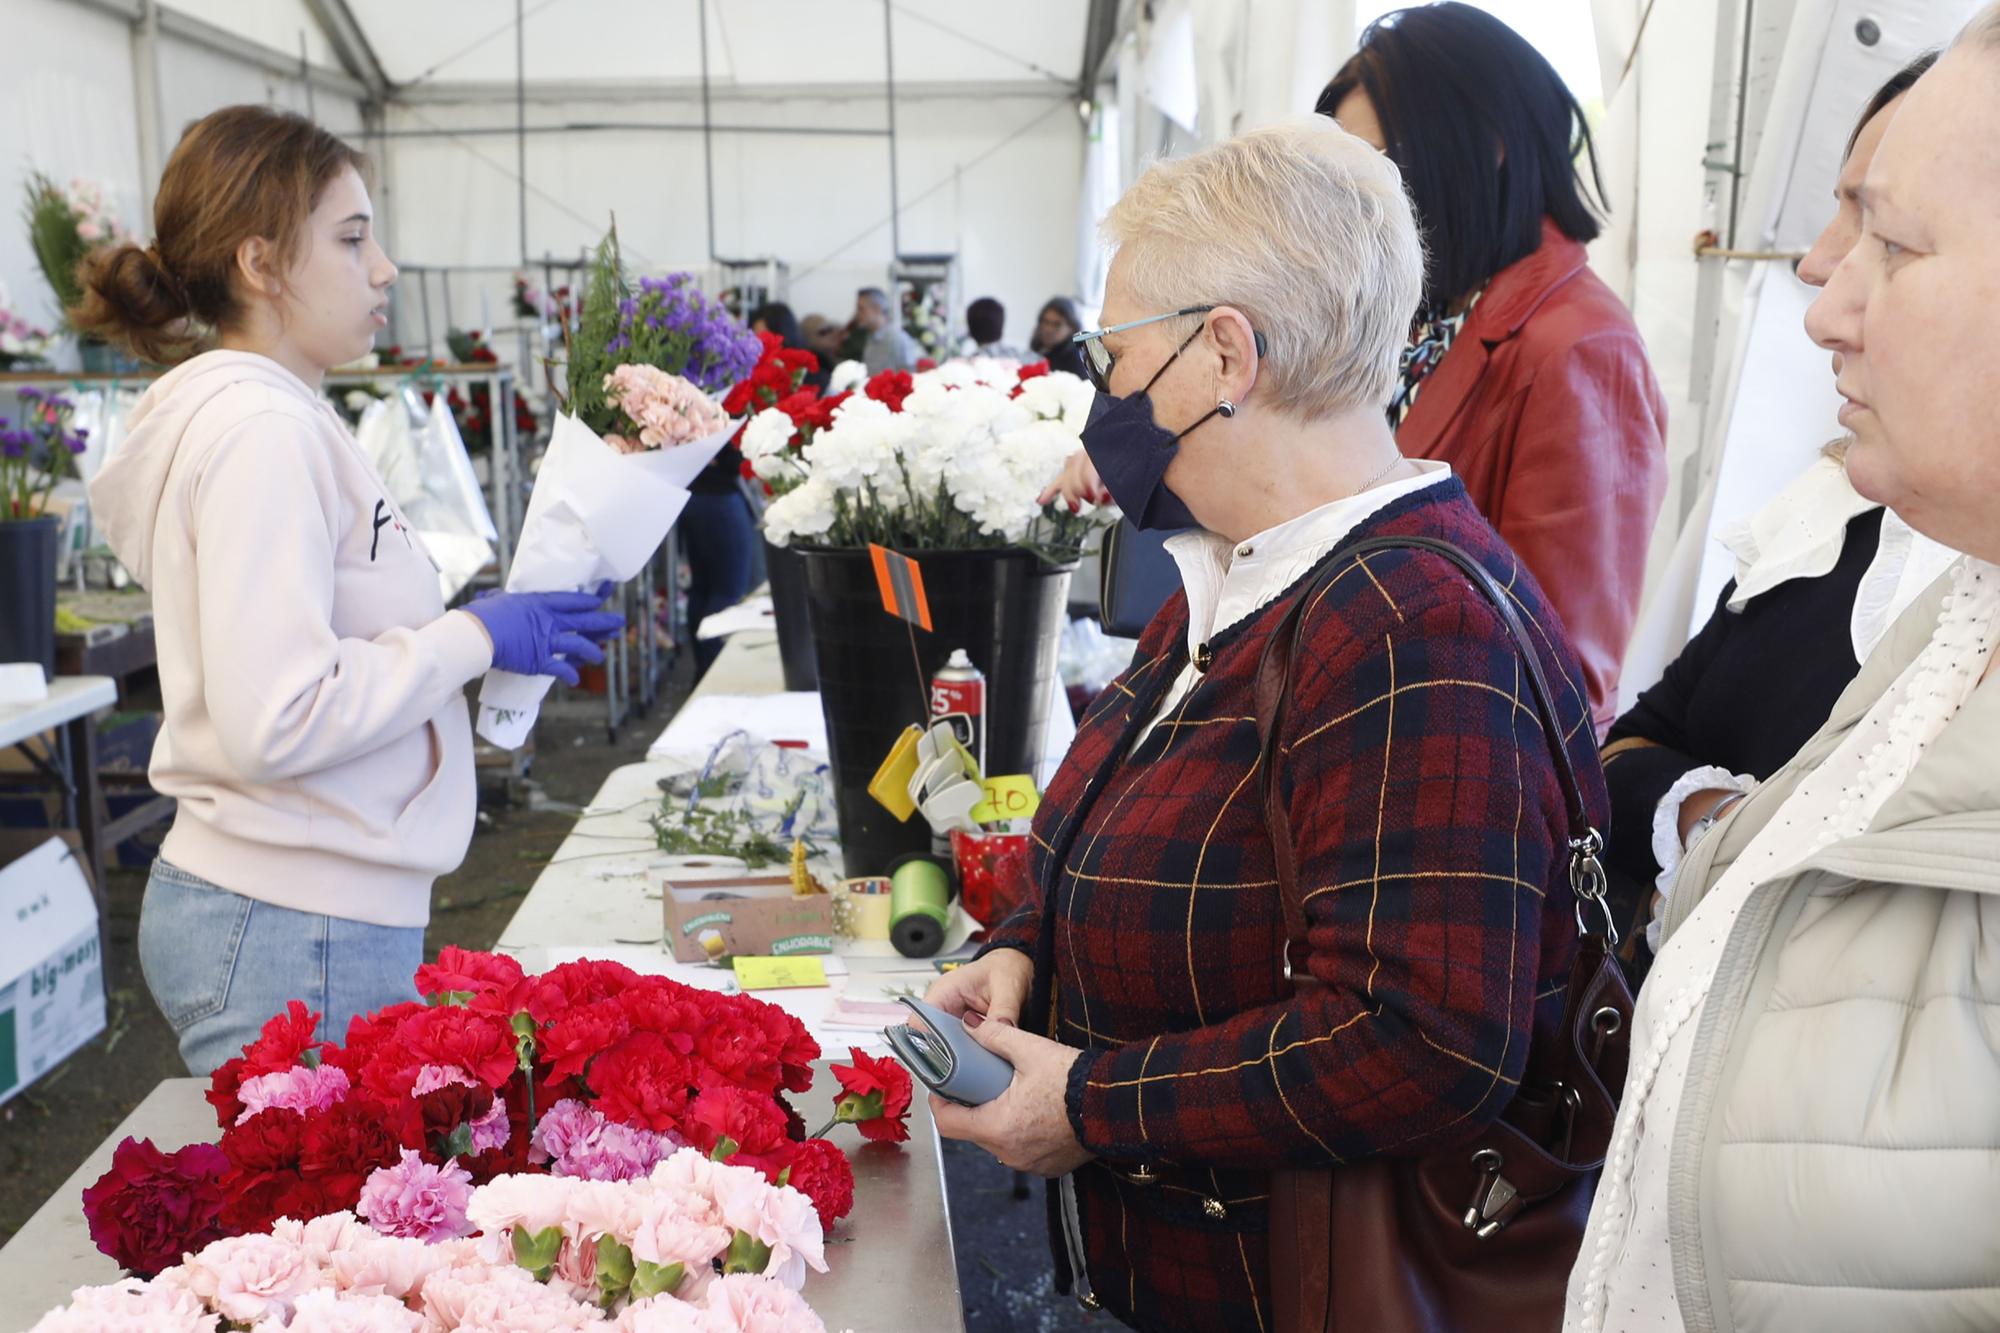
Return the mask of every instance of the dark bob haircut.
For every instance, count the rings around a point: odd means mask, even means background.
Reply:
[[[1463,3],[1437,3],[1386,14],[1363,32],[1359,48],[1322,92],[1315,109],[1328,117],[1356,90],[1366,93],[1384,130],[1388,154],[1400,168],[1428,249],[1425,305],[1439,311],[1480,289],[1494,274],[1538,250],[1545,215],[1570,239],[1587,243],[1599,234],[1606,196],[1587,122],[1579,104],[1545,57],[1501,20]],[[1596,193],[1592,200],[1581,170],[1585,161]]]
[[[1850,156],[1862,132],[1870,121],[1896,99],[1911,89],[1920,78],[1932,68],[1940,57],[1940,51],[1932,50],[1921,53],[1889,78],[1873,96],[1857,120],[1847,142],[1844,156]]]

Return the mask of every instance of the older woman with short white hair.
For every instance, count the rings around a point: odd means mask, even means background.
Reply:
[[[2000,5],[1993,5],[1915,86],[1883,135],[1862,189],[1862,234],[1807,314],[1807,331],[1834,355],[1854,489],[1965,557],[1895,624],[1812,739],[1696,846],[1679,871],[1662,948],[1635,1013],[1630,1079],[1571,1289],[1566,1331],[1949,1333],[2000,1328],[2000,762],[2000,688],[1993,653],[2000,634],[2000,326],[1986,316],[2000,300]],[[1939,356],[1938,329],[1954,329],[1951,356]]]
[[[1274,1326],[1268,1215],[1273,1171],[1413,1156],[1466,1140],[1508,1110],[1535,1050],[1555,1036],[1577,937],[1565,844],[1575,816],[1602,822],[1606,805],[1577,659],[1535,582],[1476,510],[1447,466],[1403,459],[1384,416],[1422,278],[1422,247],[1394,164],[1323,117],[1256,132],[1150,169],[1105,221],[1114,257],[1101,328],[1078,336],[1106,405],[1084,437],[1093,460],[1126,513],[1198,528],[1169,543],[1186,583],[1146,630],[1131,666],[1092,706],[1036,820],[1036,893],[977,961],[940,979],[929,995],[1015,1066],[1009,1091],[977,1109],[933,1102],[941,1133],[979,1143],[1008,1165],[1062,1179],[1051,1200],[1059,1276],[1137,1328],[1251,1329]],[[1528,647],[1449,557],[1408,542],[1449,542],[1508,593]],[[1553,744],[1529,690],[1534,671],[1547,678]]]

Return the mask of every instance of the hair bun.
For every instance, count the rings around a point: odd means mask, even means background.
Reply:
[[[175,359],[187,349],[193,338],[188,326],[191,311],[185,286],[163,260],[156,245],[144,247],[129,243],[99,250],[86,257],[80,270],[84,296],[78,307],[67,313],[77,331],[126,347],[143,360],[164,363]]]

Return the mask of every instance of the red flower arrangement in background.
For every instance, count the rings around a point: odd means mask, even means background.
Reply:
[[[372,1172],[403,1163],[406,1152],[437,1168],[455,1162],[476,1185],[501,1174],[537,1171],[599,1179],[631,1179],[687,1144],[801,1189],[827,1224],[853,1207],[852,1173],[838,1147],[803,1135],[803,1124],[784,1097],[809,1090],[819,1046],[796,1018],[754,997],[706,991],[609,962],[579,961],[529,977],[512,958],[449,947],[415,976],[425,1002],[405,1002],[354,1019],[341,1045],[315,1039],[319,1016],[295,1000],[237,1057],[214,1072],[207,1095],[222,1131],[219,1145],[198,1144],[170,1156],[130,1139],[119,1146],[112,1170],[85,1194],[85,1209],[98,1247],[135,1273],[156,1272],[221,1236],[269,1230],[281,1217],[303,1220],[355,1207]],[[855,1053],[855,1067],[835,1067],[844,1090],[835,1123],[856,1123],[870,1140],[902,1141],[910,1099],[910,1080],[897,1064]]]

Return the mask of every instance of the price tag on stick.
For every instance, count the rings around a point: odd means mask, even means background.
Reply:
[[[971,819],[983,824],[1000,822],[1034,815],[1039,807],[1040,796],[1033,778],[1027,775],[1009,775],[984,779],[984,799],[971,810]]]

